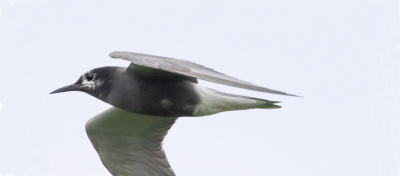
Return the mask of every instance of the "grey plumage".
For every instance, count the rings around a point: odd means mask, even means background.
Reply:
[[[169,117],[171,118],[158,117],[134,114],[127,111],[112,107],[106,111],[90,119],[86,124],[86,131],[94,147],[100,156],[102,162],[113,175],[124,176],[129,176],[133,175],[138,176],[171,176],[175,175],[169,164],[162,146],[162,142],[168,131],[175,122],[177,118]]]

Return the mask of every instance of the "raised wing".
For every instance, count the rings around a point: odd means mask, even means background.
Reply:
[[[109,57],[115,58],[119,58],[130,61],[134,64],[140,65],[173,73],[190,77],[197,78],[213,82],[236,87],[252,90],[269,93],[278,94],[282,95],[295,96],[284,92],[269,89],[264,87],[258,86],[248,82],[237,79],[203,66],[198,64],[183,60],[171,58],[150,55],[130,52],[111,52]]]
[[[102,162],[112,175],[125,176],[176,176],[169,164],[162,146],[162,142],[168,131],[175,122],[177,118],[167,117],[159,117],[140,115],[113,107],[90,119],[86,124],[86,131],[89,138],[100,157]]]

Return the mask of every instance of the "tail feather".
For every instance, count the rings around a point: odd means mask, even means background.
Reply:
[[[193,114],[195,116],[204,116],[226,111],[242,110],[258,108],[263,109],[273,109],[282,108],[278,105],[276,105],[277,101],[271,101],[263,99],[239,95],[230,94],[203,87],[196,84],[194,87],[196,92],[200,98],[200,103],[196,105],[195,110]]]
[[[267,109],[274,109],[281,108],[281,106],[275,104],[277,103],[281,103],[278,101],[271,101],[264,99],[257,98],[251,97],[240,95],[231,94],[223,92],[218,91],[213,89],[207,88],[213,91],[217,94],[225,96],[232,97],[242,98],[251,99],[259,101],[265,102],[265,104],[262,104],[258,107],[256,108]]]

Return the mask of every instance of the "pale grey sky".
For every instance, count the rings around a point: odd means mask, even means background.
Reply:
[[[70,1],[0,0],[0,176],[63,176],[110,175],[104,167],[86,135],[84,127],[87,120],[111,106],[83,93],[75,92],[53,95],[48,94],[57,88],[74,83],[83,72],[102,66],[128,66],[129,62],[109,58],[108,54],[113,51],[129,51],[184,59],[201,64],[237,78],[270,88],[306,97],[295,98],[243,90],[201,81],[203,85],[225,92],[262,98],[281,102],[282,110],[255,110],[228,112],[200,118],[181,118],[171,129],[164,142],[164,148],[171,165],[178,176],[266,175],[299,176],[392,176],[400,174],[400,64],[399,41],[400,27],[399,0],[274,1],[117,1]]]

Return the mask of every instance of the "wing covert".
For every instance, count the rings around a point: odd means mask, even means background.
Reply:
[[[118,58],[130,61],[134,64],[140,65],[169,72],[185,76],[191,77],[222,84],[231,86],[241,88],[263,92],[284,95],[293,96],[297,95],[288,94],[284,92],[279,91],[270,89],[260,86],[255,85],[251,83],[241,80],[232,77],[195,63],[183,60],[151,55],[129,52],[117,52],[119,51],[108,54],[113,58]]]

